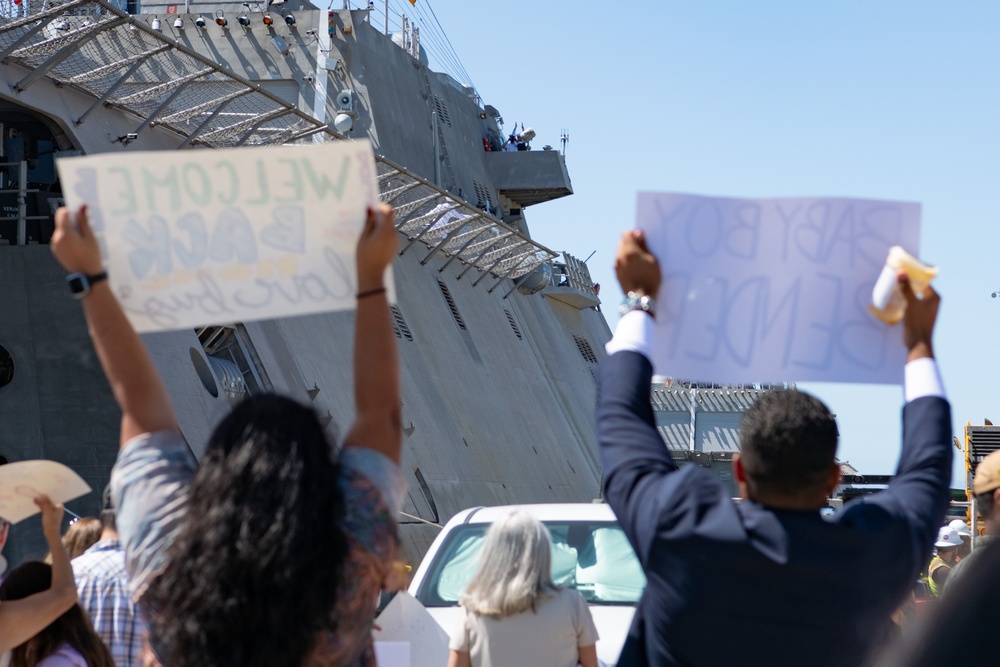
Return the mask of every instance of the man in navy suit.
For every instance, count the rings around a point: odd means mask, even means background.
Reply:
[[[848,666],[862,664],[887,637],[891,615],[917,581],[948,505],[951,468],[950,412],[933,354],[931,339],[940,299],[932,289],[917,297],[904,276],[899,283],[907,303],[902,329],[909,360],[904,370],[906,403],[903,412],[903,447],[897,471],[888,489],[848,505],[832,522],[822,519],[819,512],[840,480],[835,458],[837,431],[834,416],[818,399],[793,389],[763,395],[745,414],[740,429],[741,449],[732,466],[743,500],[735,503],[717,476],[696,464],[679,469],[656,430],[650,399],[652,368],[649,358],[661,270],[639,231],[623,236],[614,267],[628,297],[601,370],[597,418],[606,499],[615,511],[649,580],[618,665],[769,665]]]

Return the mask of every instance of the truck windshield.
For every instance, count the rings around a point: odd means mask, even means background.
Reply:
[[[639,563],[621,528],[614,522],[572,522],[544,521],[552,536],[552,573],[555,584],[579,590],[591,605],[636,605],[647,581]],[[417,592],[417,598],[426,607],[445,607],[457,605],[463,591],[475,572],[487,524],[471,524],[455,528],[437,552]]]

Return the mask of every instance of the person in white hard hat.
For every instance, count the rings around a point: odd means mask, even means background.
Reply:
[[[958,555],[959,561],[966,558],[971,552],[971,532],[967,523],[961,519],[956,519],[947,524],[956,530],[962,540],[962,545],[958,550]]]
[[[962,543],[961,538],[957,530],[949,526],[944,526],[939,531],[938,538],[935,543],[936,553],[928,568],[928,582],[931,593],[934,597],[939,597],[941,593],[953,566],[958,562],[957,552]]]
[[[1000,506],[1000,451],[995,451],[986,457],[977,465],[973,481],[973,492],[978,516],[983,522],[983,534],[977,537],[975,549],[957,565],[948,576],[948,584],[945,590],[950,595],[954,587],[954,582],[967,571],[968,563],[979,559],[985,546],[1000,537],[1000,512],[994,509]]]

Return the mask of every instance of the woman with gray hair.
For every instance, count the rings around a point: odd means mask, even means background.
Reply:
[[[555,586],[551,573],[551,539],[547,527],[524,511],[516,511],[491,525],[486,534],[477,570],[460,601],[463,613],[452,634],[448,667],[492,667],[534,665],[546,667],[597,667],[596,643],[598,634],[585,600],[577,590]]]

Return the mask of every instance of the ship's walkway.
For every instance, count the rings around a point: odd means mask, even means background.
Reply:
[[[71,121],[80,127],[100,105],[121,110],[137,118],[135,127],[123,126],[117,141],[125,146],[154,125],[178,135],[178,150],[193,147],[224,148],[319,142],[344,138],[324,124],[259,86],[151,28],[149,24],[102,0],[73,0],[54,6],[48,2],[0,0],[0,67],[24,69],[15,79],[12,99],[45,78],[95,99],[90,107]],[[477,274],[473,284],[483,282],[492,293],[507,278],[518,280],[557,255],[493,217],[384,158],[376,158],[381,199],[396,206],[398,228],[409,240],[402,253],[419,244],[425,252],[420,261],[425,264],[438,254],[448,257],[446,265],[456,260]]]

